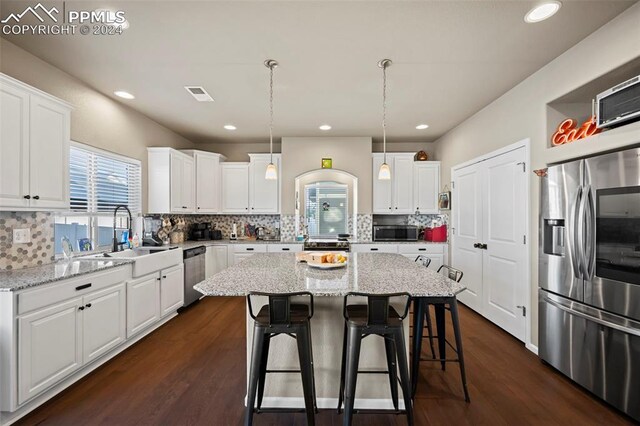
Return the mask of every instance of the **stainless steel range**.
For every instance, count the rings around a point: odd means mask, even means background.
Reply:
[[[539,259],[539,353],[540,357],[581,385],[640,422],[640,148],[638,148],[550,167],[542,180]]]
[[[340,239],[309,239],[304,242],[303,247],[304,251],[341,251],[350,252],[350,243],[348,240]]]

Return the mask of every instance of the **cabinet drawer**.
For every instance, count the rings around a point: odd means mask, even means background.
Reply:
[[[131,274],[131,269],[129,265],[124,266],[111,269],[66,280],[59,283],[44,286],[18,294],[18,314],[20,315],[30,311],[50,305],[69,299],[87,294],[127,280]]]
[[[266,253],[267,251],[267,244],[257,244],[253,245],[249,244],[236,244],[234,247],[234,252],[237,253]]]
[[[267,251],[271,253],[292,252],[301,252],[303,247],[302,244],[269,244],[268,247]]]
[[[357,252],[392,253],[398,253],[398,245],[394,244],[354,244],[352,247],[352,251]]]
[[[398,252],[401,254],[427,254],[431,253],[434,254],[442,254],[445,252],[446,246],[445,244],[438,244],[420,243],[418,244],[402,244],[398,245]]]

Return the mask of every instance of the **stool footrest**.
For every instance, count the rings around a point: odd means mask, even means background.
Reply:
[[[358,374],[389,374],[389,371],[374,371],[368,370],[370,371],[357,371]]]
[[[267,368],[266,373],[301,373],[301,370],[291,370],[287,369],[279,370],[270,370],[268,369]]]
[[[262,408],[258,409],[254,409],[255,414],[266,413],[304,413],[307,411],[303,408],[298,409],[292,408]]]
[[[435,358],[437,359],[427,358],[420,358],[420,361],[439,362],[459,362],[459,359],[456,358],[452,359],[443,359]]]

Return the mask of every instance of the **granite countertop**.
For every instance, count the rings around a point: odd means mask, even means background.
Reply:
[[[303,244],[303,241],[289,240],[267,240],[269,241],[252,239],[238,240],[233,240],[223,239],[221,240],[187,241],[177,244],[171,244],[170,247],[178,247],[183,249],[187,249],[200,246],[226,245],[235,244]],[[444,244],[448,244],[448,242],[433,242],[421,240],[415,241],[382,241],[360,240],[351,240],[350,244],[391,244],[395,245],[402,244],[434,244],[439,245]]]
[[[321,270],[296,261],[294,253],[258,253],[195,285],[195,289],[207,296],[243,296],[252,291],[275,293],[282,293],[308,291],[317,296],[341,296],[353,291],[378,294],[402,292],[407,292],[416,297],[449,297],[457,294],[466,289],[465,285],[451,280],[398,254],[370,253],[350,253],[347,267],[329,270]]]
[[[0,292],[16,291],[28,288],[63,280],[108,269],[133,263],[133,260],[123,259],[111,259],[107,261],[99,260],[88,260],[76,259],[71,261],[61,261],[41,266],[8,271],[0,271]]]

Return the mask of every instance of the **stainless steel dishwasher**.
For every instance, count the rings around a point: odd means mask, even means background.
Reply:
[[[199,246],[194,248],[184,250],[183,258],[184,268],[184,308],[198,300],[203,295],[192,287],[205,279],[205,260],[206,246]]]

